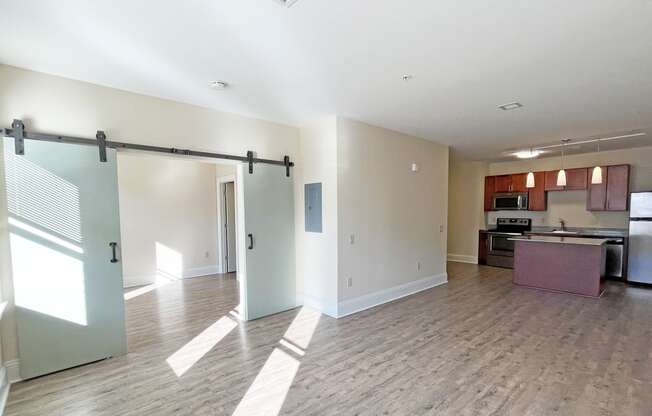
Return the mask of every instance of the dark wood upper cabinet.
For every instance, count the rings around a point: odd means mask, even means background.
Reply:
[[[493,207],[493,195],[495,191],[495,176],[485,176],[484,201],[484,211],[492,211]]]
[[[544,183],[544,187],[545,191],[561,191],[565,188],[561,186],[557,186],[557,184],[558,170],[554,171],[547,171],[545,172]]]
[[[587,201],[587,211],[602,211],[606,210],[607,192],[607,176],[608,168],[603,166],[602,169],[602,184],[588,184]]]
[[[630,165],[615,165],[611,166],[602,167],[602,184],[589,184],[587,198],[587,210],[592,211],[626,211],[628,208],[629,186]]]
[[[615,165],[602,167],[603,180],[601,184],[594,185],[590,183],[593,168],[575,168],[566,170],[567,186],[557,186],[558,171],[535,172],[535,188],[526,189],[527,173],[522,173],[507,175],[489,176],[485,177],[485,192],[484,205],[485,211],[492,211],[494,193],[507,192],[528,192],[529,196],[528,211],[545,211],[547,207],[546,191],[587,190],[587,211],[624,211],[628,209],[630,165]]]
[[[535,187],[529,189],[528,209],[531,211],[544,211],[547,209],[545,187],[545,172],[534,172]]]
[[[497,193],[501,193],[512,192],[512,175],[502,175],[498,176],[495,176],[495,187],[494,191]]]
[[[616,165],[607,167],[607,179],[606,202],[606,211],[626,211],[628,207],[629,183],[630,165]]]
[[[579,168],[575,169],[566,169],[567,180],[567,184],[564,190],[586,190],[588,185],[588,168]]]
[[[511,185],[512,192],[528,192],[528,188],[526,187],[527,173],[522,173],[520,174],[515,174],[511,175]]]

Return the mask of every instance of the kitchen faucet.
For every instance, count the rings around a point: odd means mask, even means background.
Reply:
[[[560,218],[559,220],[561,227],[561,231],[566,231],[566,224],[565,220]]]

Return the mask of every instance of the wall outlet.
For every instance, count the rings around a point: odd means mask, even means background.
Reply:
[[[350,234],[349,239],[351,245],[355,244],[355,234]]]
[[[416,270],[419,271],[421,270],[421,262],[418,261],[416,264]]]
[[[440,233],[443,233],[444,231],[444,226],[442,225],[440,225],[439,229]]]
[[[347,280],[347,287],[350,288],[353,286],[353,280],[350,276]]]

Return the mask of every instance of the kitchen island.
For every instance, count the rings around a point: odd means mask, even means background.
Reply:
[[[513,284],[546,290],[572,293],[585,296],[598,297],[603,293],[607,239],[570,237],[562,236],[526,236],[511,238],[515,242]]]

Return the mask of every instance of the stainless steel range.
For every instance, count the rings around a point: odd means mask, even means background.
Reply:
[[[514,241],[508,240],[512,237],[522,235],[526,232],[532,229],[531,219],[525,218],[498,218],[496,228],[488,230],[488,243],[487,264],[493,266],[509,268],[513,268],[514,248]]]

